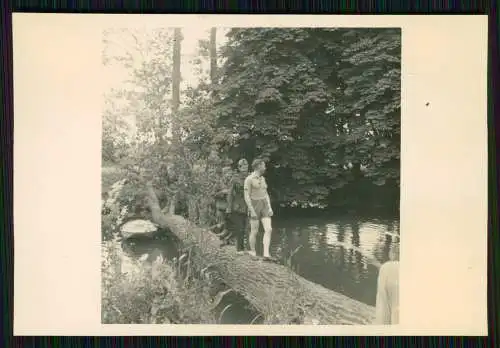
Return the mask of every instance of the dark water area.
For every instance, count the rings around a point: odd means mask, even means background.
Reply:
[[[385,262],[388,258],[389,250],[394,238],[392,234],[399,234],[399,217],[391,212],[365,213],[347,212],[343,211],[331,212],[312,210],[288,210],[277,211],[273,221],[273,231],[271,253],[283,263],[288,263],[298,274],[311,281],[366,304],[375,305],[376,287],[378,272],[377,264]],[[248,324],[258,315],[240,295],[229,293],[219,306],[219,310],[231,305],[224,313],[220,323],[227,324]],[[178,257],[178,240],[167,233],[157,240],[145,239],[134,241],[133,253],[138,256],[148,253],[153,260],[159,253],[169,258]],[[258,237],[257,253],[262,254],[262,230]],[[253,322],[259,324],[260,319]]]
[[[290,219],[275,222],[273,227],[276,234],[271,252],[281,259],[285,259],[296,249],[290,263],[297,273],[307,279],[360,301],[371,305],[375,305],[376,282],[378,273],[377,263],[385,262],[388,258],[389,249],[392,242],[392,237],[385,233],[399,233],[399,224],[397,220],[385,220],[373,218],[364,218],[356,215],[333,218],[323,217],[317,217]]]

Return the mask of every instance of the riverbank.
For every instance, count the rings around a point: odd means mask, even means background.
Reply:
[[[125,254],[118,238],[103,244],[102,291],[102,323],[107,324],[217,324],[220,320],[213,311],[215,306],[210,295],[208,283],[189,274],[190,272],[179,261],[164,260],[162,255],[158,255],[152,261],[150,257],[133,258]]]
[[[217,280],[203,275],[191,259],[190,254],[168,230],[158,232],[159,239],[149,238],[132,238],[124,239],[117,228],[128,219],[126,205],[122,207],[123,200],[118,196],[106,194],[106,206],[103,210],[102,234],[108,236],[102,243],[102,299],[101,304],[102,322],[107,324],[264,324],[270,320],[256,312],[246,300],[237,294],[221,291]],[[238,307],[238,316],[228,317],[224,314],[234,307]],[[105,175],[116,175],[116,171],[107,171]],[[108,190],[114,185],[108,182]],[[161,242],[162,247],[158,248]]]
[[[119,227],[126,218],[131,207],[121,204],[119,187],[114,187],[117,191],[109,196],[110,190],[114,184],[123,178],[123,172],[114,168],[107,168],[102,170],[102,191],[104,202],[102,217],[102,235],[107,237],[102,241],[102,251],[101,278],[102,284],[101,303],[102,323],[107,324],[215,324],[219,321],[214,310],[213,299],[208,291],[210,284],[204,279],[199,279],[191,269],[189,259],[176,257],[171,257],[179,252],[177,243],[170,243],[172,252],[169,258],[163,251],[145,250],[139,256],[136,249],[134,254],[133,241],[124,239],[120,234]]]
[[[362,302],[372,304],[376,283],[376,269],[369,265],[361,254],[353,248],[350,252],[349,246],[337,245],[336,243],[346,244],[343,240],[347,237],[354,246],[362,246],[378,235],[383,237],[383,231],[377,232],[380,228],[384,229],[385,223],[381,223],[379,228],[373,219],[368,226],[365,218],[348,215],[332,217],[331,213],[319,210],[304,210],[308,218],[296,216],[291,226],[285,225],[278,216],[282,217],[283,212],[277,213],[276,226],[276,231],[273,238],[273,254],[278,255],[280,259],[289,257],[289,253],[300,247],[299,251],[292,260],[293,265],[299,268],[298,273],[309,280]],[[245,309],[249,304],[243,300],[234,298],[230,292],[221,301],[218,307],[211,310],[203,316],[229,324],[260,324],[270,322],[269,318],[253,317]],[[144,245],[143,252],[136,252],[135,258],[139,260],[141,254],[148,253],[150,260],[141,266],[146,274],[133,277],[128,281],[133,283],[116,281],[120,286],[109,292],[121,293],[128,289],[138,289],[131,280],[147,276],[150,262],[155,258],[155,252],[152,241],[148,246]],[[191,282],[184,284],[182,280],[184,276],[180,276],[177,283],[181,285],[182,291],[191,292],[184,287],[197,282],[205,286],[205,290],[212,292],[211,283],[196,274],[196,270],[192,268],[191,275],[195,278]],[[138,307],[144,308],[143,301],[143,296],[137,293]],[[200,322],[195,321],[200,319],[192,318],[190,323],[206,323],[207,318]],[[129,303],[135,300],[128,290],[127,294]],[[375,247],[384,253],[380,248],[385,248],[382,243]],[[191,296],[199,298],[203,297],[195,292]],[[168,288],[163,290],[166,297],[169,292]],[[171,258],[166,264],[172,268]],[[387,225],[392,225],[398,221],[393,220]],[[112,306],[108,305],[109,310],[114,314]],[[325,272],[333,273],[325,278]],[[151,289],[159,286],[150,284]],[[370,254],[372,247],[367,244]],[[336,227],[332,223],[341,223]],[[164,320],[159,317],[154,320]],[[179,317],[173,313],[172,317]],[[138,321],[137,314],[134,320]],[[147,317],[139,320],[148,320]],[[332,236],[337,241],[332,241]],[[213,299],[209,295],[209,301]],[[125,320],[119,318],[115,320]]]

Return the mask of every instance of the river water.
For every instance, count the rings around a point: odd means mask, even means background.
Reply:
[[[378,264],[385,262],[388,258],[389,249],[394,239],[394,234],[399,234],[399,219],[377,215],[344,214],[335,216],[331,214],[317,214],[313,216],[300,216],[287,214],[287,217],[275,217],[273,221],[272,254],[284,263],[288,262],[295,271],[306,279],[370,305],[375,305]],[[256,315],[248,306],[243,299],[235,295],[228,294],[219,307],[223,308],[229,304],[233,305],[224,312],[221,323],[228,324],[249,324]],[[137,241],[134,248],[136,256],[145,253],[174,255],[173,244],[169,238],[161,240]],[[258,240],[257,252],[262,254],[262,230]],[[254,323],[259,324],[258,319]]]

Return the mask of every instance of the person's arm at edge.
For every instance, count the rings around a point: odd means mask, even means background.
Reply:
[[[377,281],[376,309],[376,315],[374,324],[379,325],[386,325],[390,324],[390,310],[388,300],[386,285],[387,280],[386,273],[386,269],[385,265],[382,265],[379,270],[379,273]]]

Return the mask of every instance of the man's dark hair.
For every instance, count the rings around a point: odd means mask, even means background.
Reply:
[[[254,159],[252,163],[252,169],[255,170],[262,164],[266,162],[263,159],[259,158],[255,159]]]

